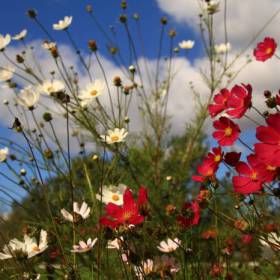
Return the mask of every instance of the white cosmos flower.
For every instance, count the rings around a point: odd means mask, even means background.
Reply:
[[[106,204],[111,203],[113,203],[120,206],[121,205],[123,204],[123,195],[125,191],[127,188],[127,186],[123,184],[119,184],[118,186],[108,185],[110,186],[103,186],[102,191],[102,202]],[[96,198],[101,201],[101,194],[96,194]]]
[[[5,67],[2,67],[0,70],[0,81],[3,82],[10,81],[12,78],[14,74],[15,70],[15,69],[9,66]]]
[[[0,162],[2,162],[6,161],[7,157],[9,153],[9,151],[8,147],[6,147],[1,149],[0,150]]]
[[[122,248],[123,237],[121,236],[120,238],[116,238],[113,240],[109,240],[107,244],[107,248],[110,249],[115,249],[120,250],[121,246]]]
[[[45,94],[50,95],[54,93],[60,92],[65,90],[65,86],[63,82],[59,80],[53,79],[55,80],[47,80],[43,81],[42,86],[41,84],[38,88],[40,92]]]
[[[215,50],[216,53],[218,54],[222,54],[227,52],[230,51],[231,47],[231,45],[229,42],[225,44],[224,43],[220,44],[214,46]]]
[[[213,14],[219,12],[219,6],[220,4],[218,0],[211,0],[211,1],[203,3],[203,10],[209,13],[209,14]]]
[[[120,142],[124,142],[124,140],[126,137],[128,133],[124,128],[120,129],[121,128],[116,128],[113,130],[109,130],[107,131],[107,135],[100,135],[101,139],[108,144],[118,143]]]
[[[190,40],[184,40],[179,43],[179,47],[182,49],[192,49],[195,43],[194,41]]]
[[[59,22],[55,24],[53,24],[53,29],[56,30],[63,30],[67,29],[70,25],[72,21],[72,16],[65,16],[63,20],[59,20]]]
[[[88,218],[90,214],[90,210],[92,210],[88,206],[86,202],[83,202],[80,208],[77,202],[74,202],[73,205],[73,209],[74,213],[82,217],[82,219],[86,219]],[[72,222],[75,221],[73,215],[63,208],[62,210],[61,208],[61,213],[65,220]]]
[[[25,255],[29,258],[31,258],[41,253],[46,250],[48,246],[47,239],[47,233],[45,230],[41,230],[39,242],[37,242],[36,238],[32,237],[32,238],[27,235],[24,235],[24,240],[23,242],[18,240],[19,239],[13,239],[9,241],[8,245],[4,245],[3,252],[0,252],[0,259],[2,260],[12,258],[17,255],[15,254],[21,253]]]
[[[50,50],[55,47],[56,47],[56,43],[54,42],[44,41],[42,45],[43,48],[49,50]]]
[[[153,260],[149,259],[148,259],[145,261],[141,262],[141,266],[135,266],[134,269],[136,275],[140,280],[145,279],[145,275],[146,276],[153,272],[154,264]]]
[[[267,241],[266,241],[262,239],[260,239],[260,243],[264,246],[266,247],[270,247],[275,249],[280,250],[280,237],[274,232],[267,234]]]
[[[19,33],[12,37],[13,40],[23,40],[26,36],[27,34],[27,30],[25,29],[23,30]]]
[[[29,109],[34,108],[34,104],[35,106],[39,100],[40,94],[35,88],[31,86],[28,86],[26,87],[19,92],[21,93],[17,96],[16,101],[22,106],[29,108]]]
[[[79,240],[79,245],[73,245],[73,250],[71,250],[71,252],[78,253],[82,253],[90,251],[96,243],[98,239],[96,238],[92,240],[90,237],[87,241],[88,242],[80,241]]]
[[[78,97],[81,101],[81,106],[86,106],[90,103],[97,97],[102,94],[103,91],[105,87],[105,83],[103,81],[99,80],[95,80],[94,82],[88,84],[84,90],[81,90],[81,91]]]
[[[169,253],[175,251],[179,246],[181,243],[181,241],[177,238],[176,238],[173,240],[169,238],[168,237],[167,241],[161,241],[159,246],[156,247],[162,252],[167,253]]]
[[[7,33],[4,37],[1,33],[0,35],[0,51],[3,51],[10,42],[11,40],[11,36],[8,34]]]

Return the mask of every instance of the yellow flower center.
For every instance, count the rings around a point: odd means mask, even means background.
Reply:
[[[119,199],[119,195],[117,194],[113,194],[112,197],[113,202],[114,201],[118,201]]]
[[[132,215],[132,213],[130,212],[125,212],[123,215],[123,219],[126,220],[130,219]]]
[[[220,155],[216,155],[214,158],[215,163],[216,162],[220,162],[221,158],[221,156]]]
[[[119,140],[119,136],[115,135],[110,137],[112,142],[117,142]]]
[[[265,52],[267,53],[265,54],[271,54],[273,50],[271,49],[273,48],[267,48]]]
[[[253,180],[257,180],[257,173],[255,172],[254,171],[252,175],[251,176],[252,181]]]
[[[97,90],[92,90],[90,93],[90,95],[94,97],[95,96],[99,93],[98,92]]]
[[[40,250],[38,246],[34,246],[32,249],[33,252],[39,252]]]
[[[266,168],[268,171],[275,171],[276,169],[276,167],[275,166],[267,165]]]
[[[232,128],[231,127],[227,127],[224,132],[225,132],[225,136],[231,136],[232,134]]]
[[[53,86],[49,86],[47,89],[48,92],[54,92],[54,90]]]

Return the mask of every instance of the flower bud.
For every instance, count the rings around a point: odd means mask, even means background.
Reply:
[[[92,13],[93,12],[93,8],[92,5],[88,5],[86,6],[86,10],[88,13]]]
[[[118,76],[116,76],[113,81],[114,85],[118,87],[120,87],[122,85],[122,81],[120,77]]]
[[[136,70],[135,66],[134,65],[130,65],[129,67],[129,71],[134,74]]]
[[[121,23],[126,23],[127,22],[127,18],[126,15],[120,15],[119,19]]]
[[[89,40],[88,42],[88,46],[91,51],[96,52],[97,50],[97,45],[95,40]]]
[[[30,9],[27,11],[27,15],[31,18],[33,19],[37,17],[37,13],[36,10],[32,9]]]
[[[25,169],[21,169],[20,171],[20,175],[25,176],[26,174],[27,173]]]
[[[161,24],[166,25],[168,21],[167,16],[166,18],[165,16],[161,18]]]
[[[23,63],[24,62],[24,58],[20,55],[16,55],[16,61],[19,63]]]
[[[272,94],[271,93],[269,90],[265,90],[264,92],[264,96],[267,98],[270,98]]]
[[[53,153],[50,149],[46,149],[44,152],[44,155],[46,159],[52,159],[53,157]]]
[[[52,120],[52,116],[51,113],[47,112],[46,111],[43,115],[43,118],[46,122],[50,122]]]

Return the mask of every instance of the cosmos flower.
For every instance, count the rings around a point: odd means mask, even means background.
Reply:
[[[239,126],[229,119],[230,118],[224,117],[220,117],[218,121],[214,121],[213,126],[216,130],[212,135],[218,142],[220,146],[230,146],[239,138],[240,130]]]
[[[104,226],[109,227],[114,229],[122,225],[124,226],[137,225],[144,221],[144,216],[141,215],[139,211],[141,206],[147,203],[147,193],[145,188],[141,187],[138,193],[138,201],[135,201],[133,197],[131,189],[126,189],[126,190],[123,196],[123,205],[121,206],[115,205],[117,204],[109,203],[106,207],[106,215],[100,218],[100,223]]]
[[[177,221],[182,227],[187,228],[191,227],[198,224],[200,220],[200,207],[198,202],[196,201],[192,201],[194,202],[185,202],[182,207],[181,212],[177,217]]]
[[[226,43],[222,43],[214,46],[216,54],[223,54],[229,52],[231,48],[231,44],[228,42],[229,43],[224,44]]]
[[[19,95],[16,98],[17,103],[21,105],[22,106],[26,107],[29,109],[33,109],[39,100],[40,94],[33,86],[28,86],[26,87],[20,91]]]
[[[110,249],[115,249],[119,250],[121,249],[123,240],[124,240],[122,236],[120,238],[116,238],[113,240],[109,240],[107,244],[107,248]]]
[[[13,40],[23,40],[26,36],[27,34],[27,30],[25,29],[23,30],[19,33],[12,37]]]
[[[255,152],[258,158],[267,164],[273,166],[280,167],[280,145],[279,147],[280,139],[280,112],[275,114],[271,114],[266,120],[267,126],[261,126],[257,127],[256,132],[256,137],[262,143],[256,143],[254,147],[255,147]]]
[[[135,275],[136,275],[138,279],[142,280],[146,279],[146,275],[147,276],[152,273],[153,273],[154,268],[154,264],[153,260],[149,259],[145,260],[147,261],[142,261],[140,266],[135,266],[134,269]]]
[[[63,20],[59,20],[58,23],[53,24],[53,29],[56,30],[64,30],[68,28],[72,22],[72,16],[65,16]]]
[[[168,237],[167,241],[161,241],[159,246],[156,247],[162,252],[167,253],[169,253],[175,251],[180,246],[181,242],[182,241],[177,238],[173,239],[173,240],[169,238]]]
[[[192,49],[195,43],[194,41],[190,40],[184,40],[180,42],[179,45],[180,48],[183,49],[187,50],[188,49]]]
[[[271,58],[274,54],[277,47],[277,44],[273,38],[266,37],[262,42],[258,43],[256,48],[255,48],[253,53],[257,61],[261,61],[263,62]]]
[[[42,85],[39,85],[38,90],[42,93],[49,95],[51,95],[58,92],[63,92],[65,90],[65,86],[63,82],[59,80],[53,79],[55,80],[47,80],[43,81]]]
[[[224,88],[219,92],[219,93],[215,95],[213,100],[214,102],[214,103],[209,105],[208,108],[210,115],[212,118],[216,116],[227,108],[227,103],[228,99],[231,95],[231,93],[228,89]]]
[[[113,203],[117,205],[122,205],[123,203],[123,195],[125,191],[127,188],[127,186],[123,184],[118,184],[120,185],[116,186],[111,185],[107,187],[108,186],[103,186],[102,191],[102,202],[106,204],[111,203]],[[100,194],[98,194],[97,193],[96,198],[101,201],[101,191],[100,189]]]
[[[210,14],[213,14],[219,12],[219,5],[220,5],[219,1],[211,0],[206,2],[204,2],[203,5],[202,9],[206,12]]]
[[[43,48],[49,50],[50,50],[55,47],[56,47],[56,43],[54,42],[44,41],[42,45]]]
[[[78,245],[73,245],[73,250],[71,250],[71,252],[76,253],[84,253],[90,251],[96,243],[98,239],[96,238],[92,240],[90,237],[87,241],[88,242],[81,241],[80,240]]]
[[[15,257],[19,256],[17,255],[28,257],[26,258],[31,258],[41,253],[46,250],[48,246],[47,239],[47,233],[45,230],[41,230],[40,233],[40,238],[38,243],[35,237],[32,238],[27,235],[24,235],[24,240],[23,242],[18,240],[19,239],[14,239],[10,240],[8,244],[4,246],[3,251],[4,252],[0,252],[0,258],[1,260],[8,259]]]
[[[112,144],[121,142],[125,142],[124,141],[128,133],[124,128],[116,128],[113,130],[109,130],[107,131],[107,135],[100,135],[101,139],[108,144]]]
[[[246,85],[242,84],[242,86],[236,85],[232,88],[231,93],[232,94],[228,97],[227,106],[227,112],[226,110],[227,115],[233,118],[241,118],[252,105],[252,88],[250,84]]]
[[[0,150],[0,162],[3,162],[7,160],[7,157],[9,153],[9,151],[8,147],[6,147],[1,149]]]
[[[80,208],[77,202],[74,202],[73,205],[74,218],[73,215],[63,208],[62,210],[61,208],[61,213],[65,220],[72,222],[77,222],[80,215],[80,217],[84,220],[88,218],[90,214],[90,210],[92,210],[88,206],[86,202],[83,202]]]
[[[0,81],[2,82],[6,82],[11,80],[14,74],[15,70],[15,69],[9,66],[5,67],[4,67],[0,69]]]
[[[103,81],[99,80],[94,80],[96,81],[89,83],[83,91],[82,89],[78,97],[81,101],[81,105],[82,107],[86,106],[93,101],[96,97],[100,96],[103,92],[105,87],[105,83]]]
[[[0,35],[0,51],[3,51],[9,44],[11,40],[11,36],[8,34],[7,33],[4,37],[1,33]]]

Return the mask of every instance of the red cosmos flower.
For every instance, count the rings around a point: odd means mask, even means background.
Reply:
[[[255,152],[258,158],[263,161],[268,165],[275,167],[280,167],[280,112],[275,114],[271,114],[266,120],[268,126],[261,126],[257,127],[256,132],[256,136],[258,140],[262,142],[255,144]]]
[[[234,191],[241,194],[245,194],[258,193],[262,188],[263,180],[261,174],[254,167],[257,163],[255,157],[251,155],[247,157],[248,164],[244,162],[239,162],[236,166],[236,170],[239,174],[239,176],[234,176],[233,179],[233,183]]]
[[[253,240],[253,236],[250,234],[244,234],[241,239],[242,243],[245,244],[250,244]]]
[[[188,228],[199,223],[200,219],[200,209],[199,205],[197,201],[192,201],[194,202],[187,202],[183,204],[182,209],[182,213],[177,216],[177,222],[183,227]]]
[[[241,156],[241,153],[233,152],[229,152],[225,154],[224,159],[225,163],[229,165],[234,167],[238,163]]]
[[[246,85],[242,84],[242,86],[236,85],[232,88],[231,93],[229,97],[227,102],[227,106],[228,110],[226,112],[228,115],[234,118],[240,118],[244,115],[248,108],[250,108],[252,104],[251,99],[252,101],[252,88],[250,84]]]
[[[213,127],[218,130],[216,131],[212,134],[213,136],[218,142],[220,146],[230,146],[238,139],[240,132],[240,127],[228,118],[226,117],[220,117],[219,120],[214,121],[213,126]]]
[[[109,227],[113,229],[121,225],[136,225],[142,223],[144,220],[144,216],[140,215],[139,208],[147,203],[147,193],[146,188],[140,187],[138,194],[138,201],[136,202],[133,197],[131,189],[127,189],[123,195],[123,205],[119,206],[112,203],[109,203],[106,207],[106,215],[100,218],[100,223],[104,226]]]
[[[257,61],[261,61],[263,62],[272,57],[274,54],[277,47],[277,45],[274,39],[272,38],[266,37],[263,42],[258,43],[256,48],[255,48],[253,53]]]
[[[215,95],[213,101],[214,99],[215,104],[210,104],[208,107],[208,108],[210,115],[212,118],[216,116],[227,108],[227,103],[228,99],[231,95],[231,93],[228,89],[224,88],[219,92],[219,93]]]
[[[214,178],[220,162],[222,161],[223,157],[223,153],[221,147],[214,147],[212,150],[213,153],[209,152],[207,156],[203,161],[201,165],[198,166],[197,171],[200,175],[196,175],[192,176],[192,180],[199,182],[203,182],[209,179]]]

